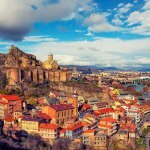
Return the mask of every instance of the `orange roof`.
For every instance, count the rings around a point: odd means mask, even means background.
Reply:
[[[61,131],[60,129],[60,133],[65,133],[66,129],[62,129]]]
[[[136,130],[136,125],[134,124],[120,124],[120,129],[128,130],[133,132],[134,131]]]
[[[97,117],[101,114],[100,113],[96,111],[94,111],[94,116]]]
[[[117,108],[115,111],[127,112],[126,111],[123,107],[122,107]]]
[[[7,122],[11,122],[15,120],[12,118],[5,118],[4,120]]]
[[[99,124],[98,127],[100,127],[109,128],[109,129],[113,127],[110,125],[103,124]]]
[[[51,117],[45,113],[41,113],[41,112],[37,114],[37,117],[47,119],[47,120],[51,119]]]
[[[112,117],[106,117],[104,118],[103,118],[99,121],[104,121],[113,123],[117,121],[117,119],[113,119]]]
[[[82,123],[78,123],[78,124],[71,127],[66,128],[66,130],[72,130],[73,131],[79,128],[83,127]]]
[[[0,95],[0,99],[3,98],[8,99],[6,100],[10,101],[23,100],[21,98],[16,95]]]
[[[94,133],[96,131],[93,129],[91,129],[84,132],[85,133]]]
[[[113,112],[115,111],[111,108],[105,108],[97,111],[101,114],[103,114]]]
[[[82,108],[85,109],[91,108],[92,107],[88,104],[84,104]]]
[[[56,104],[58,105],[49,106],[52,108],[57,111],[67,110],[72,109],[74,108],[72,104]]]
[[[42,104],[46,101],[45,100],[43,97],[42,99],[38,99],[38,103],[40,104]]]
[[[84,121],[82,121],[82,125],[85,126],[89,126],[89,123]]]
[[[0,104],[4,105],[8,103],[5,102],[0,102]]]
[[[16,118],[23,118],[23,115],[21,115]]]
[[[53,124],[41,123],[39,127],[41,129],[58,129],[59,127],[59,125],[55,124]]]

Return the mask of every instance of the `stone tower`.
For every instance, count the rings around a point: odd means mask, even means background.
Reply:
[[[8,69],[7,73],[8,85],[17,85],[20,81],[20,69],[16,68],[10,68],[12,69]]]
[[[99,75],[99,79],[98,86],[101,87],[101,84],[102,80],[100,76]]]
[[[53,54],[49,54],[48,56],[48,60],[51,61],[53,61]]]
[[[43,63],[43,67],[46,69],[53,70],[57,70],[59,66],[58,65],[57,61],[53,59],[53,54],[49,54],[48,56],[48,60],[44,61]]]

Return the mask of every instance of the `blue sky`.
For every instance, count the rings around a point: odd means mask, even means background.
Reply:
[[[61,64],[93,65],[98,64],[102,66],[114,66],[122,68],[128,68],[149,67],[150,63],[150,10],[150,0],[77,0],[10,0],[0,0],[0,52],[7,52],[9,48],[12,44],[17,46],[24,51],[31,53],[37,56],[37,58],[44,61],[50,51],[55,55],[55,59]]]

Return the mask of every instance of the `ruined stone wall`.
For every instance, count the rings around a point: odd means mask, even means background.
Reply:
[[[7,70],[7,75],[8,85],[15,85],[19,83],[20,81],[20,77],[21,79],[20,74],[20,69],[16,68],[12,68]]]

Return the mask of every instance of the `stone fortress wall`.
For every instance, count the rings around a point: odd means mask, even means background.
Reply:
[[[4,62],[3,63],[4,65],[0,67],[2,67],[6,74],[8,82],[8,85],[17,85],[20,83],[26,82],[43,83],[46,81],[57,82],[65,82],[71,79],[72,73],[67,69],[62,68],[60,69],[56,60],[53,60],[53,55],[48,55],[48,60],[42,63],[42,62],[36,59],[36,56],[22,52],[21,50],[14,46],[11,46],[11,47]]]

